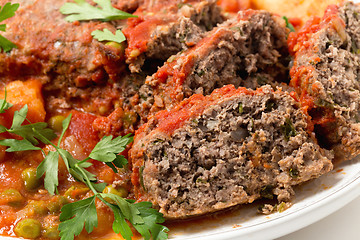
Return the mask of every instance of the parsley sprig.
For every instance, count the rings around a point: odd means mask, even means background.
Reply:
[[[74,3],[67,2],[60,8],[60,12],[65,15],[69,15],[64,19],[70,22],[79,21],[86,21],[93,20],[108,21],[125,19],[138,16],[130,14],[120,10],[113,7],[110,0],[92,0],[100,7],[95,7],[88,3],[84,0],[74,0]],[[98,30],[93,31],[91,35],[96,39],[100,41],[112,41],[120,43],[126,40],[121,30],[117,30],[114,35],[110,30],[106,29],[102,30],[104,31]]]
[[[106,163],[109,166],[116,172],[116,167],[120,168],[127,164],[127,160],[120,154],[133,139],[128,135],[121,137],[114,138],[111,136],[106,136],[98,142],[87,158],[81,161],[76,159],[67,151],[61,148],[60,144],[71,121],[71,113],[62,123],[63,128],[56,146],[52,141],[56,136],[52,129],[48,128],[46,123],[32,123],[26,118],[28,110],[27,104],[18,111],[15,111],[11,127],[9,129],[4,126],[0,125],[0,133],[5,132],[11,133],[22,137],[22,140],[14,139],[8,139],[0,140],[0,145],[8,146],[7,152],[34,150],[41,150],[45,156],[44,160],[40,164],[37,169],[37,177],[39,178],[45,175],[44,182],[44,186],[51,195],[57,192],[58,180],[58,163],[59,157],[61,157],[71,175],[77,180],[85,183],[90,189],[94,195],[88,198],[75,202],[64,205],[61,211],[59,228],[61,240],[72,240],[83,231],[83,227],[89,234],[98,224],[96,205],[96,198],[105,204],[113,211],[114,215],[113,229],[115,233],[119,233],[127,240],[131,240],[133,234],[127,221],[147,240],[151,238],[155,240],[166,240],[169,229],[161,225],[164,221],[162,214],[151,208],[152,204],[149,202],[142,202],[136,203],[132,200],[122,198],[116,195],[109,193],[101,193],[107,185],[104,183],[98,183],[95,175],[85,169],[93,164],[87,161],[92,159]],[[13,106],[6,101],[6,90],[5,92],[5,99],[0,101],[0,113],[4,112]],[[41,142],[52,146],[56,150],[46,153],[37,146]],[[26,120],[29,124],[23,125]]]
[[[70,22],[78,21],[91,20],[111,21],[112,20],[126,19],[135,16],[133,15],[117,9],[113,7],[110,0],[92,0],[101,7],[96,7],[91,5],[84,0],[74,0],[75,3],[65,3],[60,9],[61,14],[69,15],[65,19]]]
[[[290,23],[289,19],[285,16],[281,17],[285,20],[286,26],[290,31],[291,32],[295,32],[295,30],[294,26]]]
[[[15,15],[15,11],[19,8],[19,4],[18,3],[12,4],[8,2],[2,8],[0,5],[0,22],[2,22],[2,21],[12,17]],[[9,40],[4,37],[0,35],[0,49],[1,49],[6,52],[8,52],[12,49],[17,47],[16,45]],[[6,24],[0,24],[0,31],[6,32]]]

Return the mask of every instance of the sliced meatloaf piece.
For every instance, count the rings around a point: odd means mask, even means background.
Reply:
[[[134,13],[138,18],[128,19],[128,27],[124,29],[124,33],[127,38],[128,46],[126,50],[126,56],[129,67],[132,72],[140,72],[145,60],[154,61],[154,59],[164,61],[172,55],[195,44],[202,38],[203,34],[206,30],[210,30],[219,23],[223,21],[220,9],[216,4],[216,0],[188,0],[190,1],[174,0],[165,1],[159,0],[145,0]]]
[[[230,84],[254,88],[267,83],[275,83],[274,79],[281,80],[287,79],[288,54],[286,38],[287,30],[283,20],[264,11],[247,10],[238,13],[236,17],[211,30],[197,45],[186,51],[170,58],[157,72],[146,80],[146,84],[139,90],[140,100],[138,113],[146,120],[147,115],[172,106],[195,93],[209,94],[215,89]]]
[[[259,198],[276,198],[280,201],[288,201],[294,193],[291,186],[316,178],[332,169],[331,156],[317,144],[311,131],[312,127],[309,118],[290,95],[279,90],[274,93],[269,85],[255,91],[228,85],[205,97],[197,94],[185,100],[171,110],[160,111],[136,132],[134,143],[130,153],[133,166],[132,181],[135,187],[137,199],[150,201],[168,218],[185,218],[215,211],[239,204],[250,203]]]
[[[78,22],[70,23],[65,21],[63,16],[58,10],[67,0],[36,0],[32,1],[18,0],[20,7],[16,12],[15,16],[5,21],[7,25],[6,32],[1,34],[15,43],[19,47],[8,53],[0,53],[0,81],[5,82],[15,80],[21,80],[33,77],[41,78],[44,85],[43,90],[56,96],[62,94],[69,98],[79,95],[76,90],[90,86],[110,84],[109,79],[113,82],[118,80],[120,74],[126,66],[124,62],[125,58],[123,53],[120,49],[100,43],[90,35],[93,30],[106,28],[115,32],[115,27],[109,23],[97,22]],[[0,5],[4,5],[8,0],[0,0]]]
[[[296,89],[300,101],[311,117],[318,137],[323,145],[335,151],[335,160],[339,161],[349,159],[360,153],[360,63],[360,7],[349,1],[340,6],[330,5],[323,18],[312,18],[302,30],[289,36],[289,44],[290,50],[295,57],[293,66],[291,70],[291,85]]]

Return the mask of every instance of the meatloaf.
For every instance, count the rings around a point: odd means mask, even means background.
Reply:
[[[360,81],[360,7],[349,1],[339,6],[329,6],[323,18],[314,18],[308,22],[304,28],[298,32],[289,36],[289,49],[295,57],[293,66],[291,70],[291,84],[296,90],[302,104],[312,118],[316,134],[323,146],[335,151],[335,161],[350,159],[360,153]]]
[[[311,131],[312,127],[309,117],[289,94],[279,90],[274,92],[270,86],[264,86],[255,91],[244,88],[236,88],[229,84],[207,96],[196,94],[185,100],[171,110],[160,111],[136,132],[131,154],[133,169],[132,181],[134,185],[137,199],[151,201],[166,218],[185,218],[215,211],[239,204],[250,203],[259,198],[276,198],[280,201],[288,201],[294,193],[292,186],[318,177],[332,169],[332,156],[318,145]]]
[[[216,0],[191,0],[187,1],[177,0],[164,1],[160,0],[145,0],[133,14],[139,17],[128,20],[128,27],[124,29],[124,33],[127,38],[128,46],[126,50],[126,56],[129,67],[132,72],[140,72],[145,60],[152,59],[149,61],[160,60],[162,62],[172,55],[195,44],[201,39],[204,32],[211,29],[219,23],[223,21],[223,17],[221,16],[220,9],[216,4]]]
[[[144,120],[150,114],[177,104],[182,100],[196,93],[209,94],[215,89],[228,84],[253,88],[269,83],[273,83],[277,80],[284,82],[287,78],[288,54],[286,38],[287,30],[283,20],[264,11],[245,10],[238,13],[236,17],[225,22],[208,33],[197,45],[186,51],[170,58],[158,71],[146,80],[145,85],[141,87],[139,93],[141,101],[138,106],[138,113]]]
[[[5,21],[7,25],[6,32],[1,34],[16,44],[18,48],[13,49],[10,53],[0,53],[0,81],[7,82],[14,80],[24,80],[28,78],[35,77],[41,79],[44,86],[43,90],[53,96],[63,95],[64,98],[58,100],[57,106],[65,106],[72,103],[70,99],[74,97],[81,97],[82,89],[96,85],[107,85],[118,80],[119,76],[126,66],[124,62],[124,55],[121,50],[97,41],[91,36],[91,32],[97,29],[101,29],[106,28],[114,32],[115,28],[112,24],[101,22],[78,22],[70,23],[65,21],[63,16],[58,10],[67,0],[36,0],[32,1],[18,0],[20,7],[16,12],[15,16]],[[0,0],[0,5],[4,5],[8,0]]]

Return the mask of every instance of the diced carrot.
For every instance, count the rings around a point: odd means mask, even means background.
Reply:
[[[46,113],[44,107],[44,102],[41,91],[42,85],[39,80],[33,79],[34,80],[20,81],[15,81],[10,83],[6,85],[7,95],[7,101],[13,104],[14,106],[8,110],[5,114],[5,119],[10,120],[12,119],[14,112],[20,110],[23,106],[27,104],[29,109],[28,113],[27,118],[30,122],[44,122]],[[0,91],[0,99],[4,99],[5,95],[4,89]]]

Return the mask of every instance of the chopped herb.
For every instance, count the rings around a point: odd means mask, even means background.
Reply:
[[[170,63],[174,61],[176,59],[177,55],[174,55],[170,56],[167,60],[168,63]]]
[[[260,191],[260,196],[264,198],[271,199],[275,198],[274,197],[273,192],[272,192],[274,188],[275,187],[271,185],[267,185],[263,187],[262,187]]]
[[[18,3],[12,4],[8,2],[2,8],[0,5],[0,22],[14,16],[16,11],[19,7],[20,6]],[[9,40],[4,37],[0,35],[0,50],[3,50],[4,52],[8,52],[14,48],[17,48],[17,46]],[[0,24],[0,31],[6,32],[6,24]],[[1,111],[1,107],[0,109]]]
[[[285,124],[281,126],[281,128],[286,140],[288,141],[290,138],[291,137],[297,136],[295,135],[297,134],[295,129],[290,119],[288,118],[286,118]]]
[[[334,104],[324,99],[319,99],[313,103],[315,104],[315,105],[319,107],[323,107],[332,109],[334,108]]]
[[[257,83],[262,86],[263,85],[267,84],[268,79],[262,76],[257,76]]]
[[[165,142],[163,141],[165,140],[158,138],[154,140],[153,143],[153,144]]]
[[[293,25],[291,24],[286,16],[281,17],[284,19],[286,23],[286,27],[291,31],[289,32],[295,32],[295,29]]]
[[[179,9],[185,6],[193,7],[192,6],[192,5],[188,3],[179,3],[177,6]]]
[[[251,116],[250,120],[251,122],[251,127],[250,132],[254,132],[255,130],[255,125],[254,120]]]
[[[236,26],[232,27],[231,26],[230,30],[238,32],[240,32],[240,35],[243,36],[244,35],[243,31],[240,27]]]
[[[243,104],[241,103],[239,103],[238,110],[239,108],[239,113],[242,114],[244,110],[243,109]]]
[[[360,54],[360,50],[357,46],[355,41],[352,41],[351,48],[351,52],[354,54]]]
[[[143,175],[144,166],[142,166],[139,168],[139,172],[140,184],[145,191],[147,191],[144,184]]]
[[[266,106],[264,107],[266,107],[265,111],[267,112],[271,112],[274,108],[275,107],[275,103],[274,100],[268,100],[270,101],[266,102]]]
[[[91,34],[95,40],[96,39],[99,41],[110,41],[114,42],[121,43],[126,40],[125,36],[122,32],[121,30],[116,30],[115,34],[114,34],[109,30],[105,28],[102,32],[101,30],[96,30],[91,33]]]
[[[190,121],[196,125],[200,124],[199,123],[198,119],[193,119]]]
[[[286,203],[284,202],[282,202],[276,206],[277,211],[280,213],[286,210]]]
[[[299,177],[299,171],[295,168],[290,168],[289,173],[290,177],[294,178],[295,179]]]
[[[196,181],[196,183],[208,183],[208,181],[204,179],[200,178],[197,178]]]
[[[194,73],[200,77],[202,77],[205,73],[206,72],[202,69],[199,70]]]

